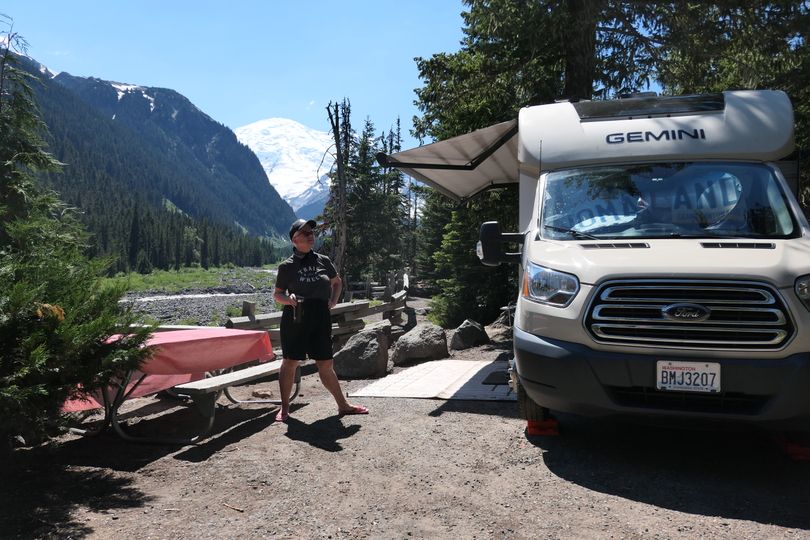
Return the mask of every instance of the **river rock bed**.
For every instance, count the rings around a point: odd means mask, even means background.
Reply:
[[[161,292],[150,291],[127,294],[121,302],[131,307],[135,312],[143,315],[150,321],[155,321],[164,325],[175,325],[179,324],[207,326],[224,326],[229,316],[237,316],[241,314],[242,304],[247,301],[256,303],[256,313],[266,313],[277,311],[272,296],[272,287],[255,288],[247,284],[195,289],[187,289],[171,295]]]

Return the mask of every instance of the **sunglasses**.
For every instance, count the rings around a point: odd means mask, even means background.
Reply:
[[[303,231],[298,231],[297,235],[298,234],[300,234],[302,236],[314,236],[314,231],[305,231],[301,230]]]

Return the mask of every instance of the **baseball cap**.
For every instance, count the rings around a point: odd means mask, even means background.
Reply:
[[[298,219],[290,225],[289,236],[291,241],[294,235],[294,234],[304,227],[308,225],[313,230],[318,224],[313,220]]]

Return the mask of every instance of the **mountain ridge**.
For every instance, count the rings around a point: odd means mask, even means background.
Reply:
[[[239,142],[233,132],[207,115],[186,98],[174,90],[104,80],[93,77],[77,77],[63,71],[51,79],[114,123],[122,124],[136,134],[144,145],[165,161],[183,163],[188,175],[175,190],[181,192],[191,190],[196,192],[198,203],[188,208],[187,198],[181,195],[174,197],[169,192],[166,198],[185,212],[193,216],[219,215],[233,223],[238,224],[254,235],[283,237],[289,224],[295,217],[291,207],[286,203],[269,183],[258,159],[249,148]],[[154,176],[161,189],[166,189],[166,182],[161,182],[159,170]]]
[[[209,117],[176,91],[73,76],[68,73],[54,74],[30,57],[14,54],[14,65],[29,74],[30,87],[44,128],[41,134],[47,151],[63,164],[59,172],[39,172],[36,177],[45,187],[56,190],[61,200],[74,209],[88,230],[88,256],[110,258],[108,273],[161,269],[228,264],[258,266],[276,260],[281,244],[288,245],[287,230],[295,214],[269,183],[258,159],[230,130]]]

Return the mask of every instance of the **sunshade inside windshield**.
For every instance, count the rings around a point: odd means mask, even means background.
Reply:
[[[772,169],[763,164],[711,162],[699,163],[694,162],[584,168],[549,173],[545,189],[541,223],[545,236],[561,239],[595,238],[660,237],[790,237],[796,229],[790,209]]]

